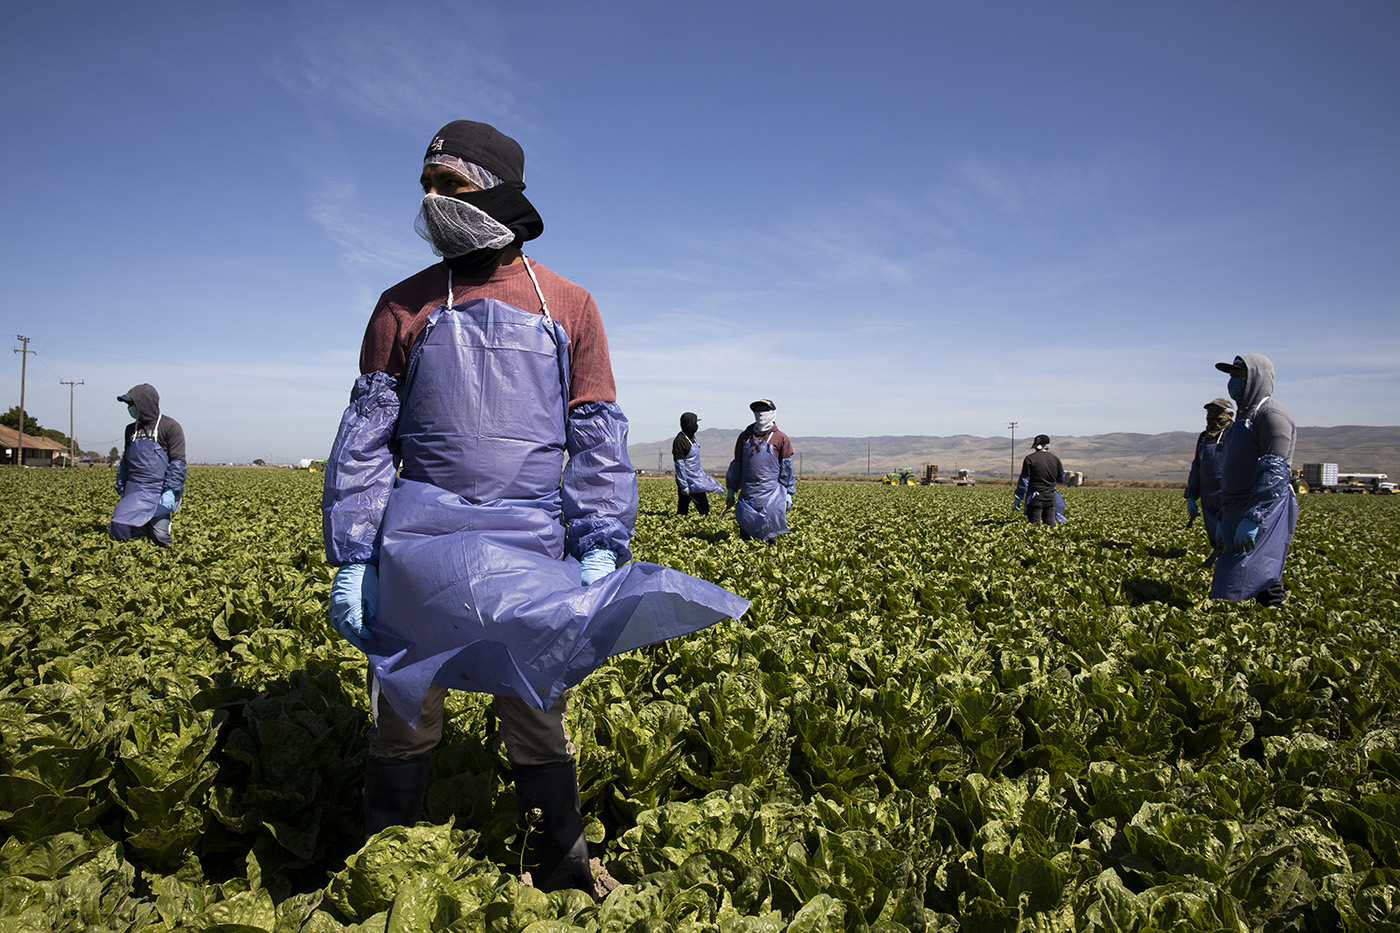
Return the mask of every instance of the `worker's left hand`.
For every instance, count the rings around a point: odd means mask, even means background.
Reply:
[[[1253,550],[1256,544],[1256,538],[1259,527],[1257,523],[1246,517],[1242,517],[1236,527],[1234,539],[1234,550],[1238,553],[1246,553]]]
[[[175,507],[175,495],[173,490],[166,489],[162,493],[159,502],[161,508],[168,512],[173,511]]]
[[[785,494],[785,508],[790,509],[793,502],[793,498],[791,494]]]
[[[349,563],[338,568],[332,583],[329,602],[329,614],[332,627],[358,649],[364,650],[363,642],[373,637],[371,626],[376,618],[379,599],[379,584],[377,566],[366,563]]]
[[[584,554],[580,562],[581,566],[581,586],[588,586],[610,573],[616,569],[616,556],[614,552],[608,549],[593,549]]]

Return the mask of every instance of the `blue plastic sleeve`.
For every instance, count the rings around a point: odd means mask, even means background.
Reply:
[[[740,491],[742,478],[742,463],[737,459],[730,462],[726,472],[726,487],[729,492],[736,494]]]
[[[187,477],[187,463],[183,460],[173,460],[168,463],[164,474],[162,486],[163,490],[169,490],[175,493],[177,499],[181,497]]]
[[[379,535],[383,514],[395,476],[393,443],[400,402],[397,392],[397,379],[386,374],[376,372],[360,376],[354,386],[327,463],[322,499],[323,531],[328,562],[334,565],[353,563],[377,563]]]
[[[564,467],[561,493],[569,553],[577,558],[594,549],[613,550],[620,564],[631,559],[630,541],[635,527],[638,504],[638,492],[636,474],[627,453],[628,422],[618,406],[608,402],[587,402],[573,408],[568,412],[566,441],[569,458]]]
[[[781,459],[779,469],[779,482],[784,488],[788,495],[794,495],[796,490],[796,480],[791,458],[790,457]]]
[[[1243,516],[1263,527],[1266,518],[1280,500],[1293,494],[1289,482],[1290,477],[1288,461],[1277,454],[1264,454],[1259,457],[1256,466],[1254,483]]]
[[[1022,473],[1018,479],[1015,490],[1014,497],[1019,500],[1023,500],[1029,495],[1029,475]]]

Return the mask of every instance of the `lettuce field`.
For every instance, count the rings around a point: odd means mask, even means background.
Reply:
[[[643,480],[636,554],[727,586],[754,602],[744,620],[615,659],[575,690],[570,715],[589,839],[616,886],[597,904],[581,892],[542,893],[522,884],[512,781],[487,697],[453,694],[445,739],[434,756],[424,824],[388,830],[361,846],[360,789],[367,711],[362,660],[324,621],[330,578],[319,534],[319,475],[289,471],[193,469],[171,549],[108,539],[112,472],[0,470],[0,931],[681,931],[1400,931],[1400,497],[1306,496],[1286,581],[1291,595],[1282,611],[1209,600],[1204,533],[1188,528],[1180,491],[1067,489],[1068,525],[1033,529],[1010,511],[1010,489],[804,483],[779,545],[740,542],[730,518],[675,515],[671,481]]]

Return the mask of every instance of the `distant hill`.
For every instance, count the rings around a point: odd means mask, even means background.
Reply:
[[[1030,437],[1017,437],[1013,464],[1010,436],[957,436],[793,437],[795,465],[803,475],[880,475],[902,467],[920,471],[925,463],[937,463],[944,474],[963,467],[981,476],[1007,478],[1013,471],[1019,473],[1020,461],[1031,450]],[[1085,472],[1086,479],[1179,482],[1187,479],[1198,431],[1155,434],[1114,433],[1084,437],[1056,436],[1051,446],[1068,469]],[[1400,475],[1400,426],[1299,427],[1294,466],[1309,462],[1336,462],[1343,472],[1386,472],[1393,479]],[[733,443],[742,429],[710,429],[698,433],[704,467],[711,473],[722,474],[733,455]],[[671,436],[660,442],[630,444],[628,453],[637,469],[671,471]]]

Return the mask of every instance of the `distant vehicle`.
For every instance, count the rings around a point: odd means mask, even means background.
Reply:
[[[1081,471],[1064,471],[1064,481],[1063,485],[1074,487],[1083,486],[1085,481],[1084,473]]]
[[[1307,463],[1299,470],[1294,470],[1291,481],[1296,493],[1325,492],[1392,494],[1396,491],[1396,484],[1389,482],[1387,473],[1341,473],[1336,463]]]
[[[912,469],[902,468],[893,472],[885,474],[881,479],[881,483],[887,485],[915,485],[916,483]]]
[[[970,486],[975,485],[975,481],[968,469],[957,469],[952,477],[939,478],[939,468],[937,464],[925,464],[923,478],[918,482],[922,485],[931,485],[936,484],[945,485]]]

